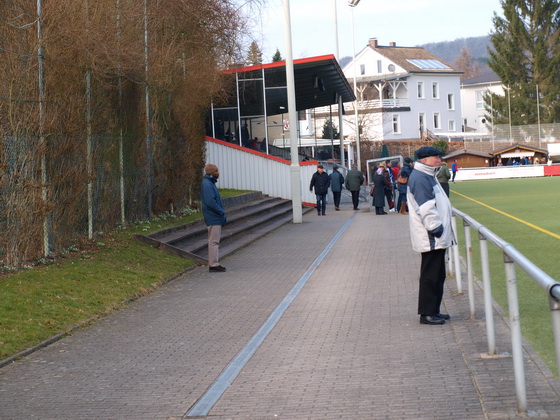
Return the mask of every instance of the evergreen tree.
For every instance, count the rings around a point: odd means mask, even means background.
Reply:
[[[536,94],[538,85],[540,108],[540,119],[542,123],[560,122],[560,44],[559,40],[560,30],[560,0],[501,0],[504,16],[500,17],[495,13],[493,18],[494,30],[490,35],[494,50],[489,50],[490,57],[489,64],[491,68],[500,78],[504,86],[508,89],[511,103],[511,124],[516,125],[537,123],[537,102]],[[509,122],[508,91],[505,96],[492,95],[494,123],[505,123]],[[486,97],[486,104],[491,101]],[[490,112],[489,104],[486,112]]]
[[[480,74],[479,67],[478,63],[474,62],[469,48],[465,44],[461,50],[459,57],[454,61],[453,66],[454,70],[462,71],[463,73],[460,79],[463,80],[478,76]]]
[[[272,58],[272,62],[277,62],[282,61],[284,60],[278,48],[277,48],[275,53]]]
[[[246,65],[253,65],[262,64],[262,52],[258,45],[254,40],[250,45],[246,60]]]
[[[322,133],[322,138],[325,139],[338,139],[339,137],[338,127],[334,124],[333,123],[331,119],[327,119],[329,120],[326,120],[323,126]]]

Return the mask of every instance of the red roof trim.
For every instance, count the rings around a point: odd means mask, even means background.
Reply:
[[[223,72],[227,74],[230,73],[240,73],[257,70],[284,67],[286,66],[286,61],[280,61],[271,63],[255,65],[246,67],[241,67],[229,69]],[[294,65],[300,64],[311,63],[328,60],[334,60],[335,58],[333,54],[299,59],[294,60]]]
[[[207,136],[206,135],[206,140],[212,142],[219,144],[249,153],[257,155],[267,159],[276,161],[287,165],[291,165],[291,161],[280,158],[274,156],[268,155],[265,153],[261,152],[224,141]],[[317,165],[319,161],[304,161],[299,163],[300,166],[313,165]]]

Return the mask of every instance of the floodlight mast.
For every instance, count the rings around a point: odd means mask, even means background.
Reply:
[[[357,154],[356,158],[357,164],[357,168],[361,171],[361,156],[360,143],[359,120],[358,102],[357,89],[356,61],[355,42],[355,36],[354,15],[353,8],[359,4],[360,0],[349,0],[348,3],[351,8],[352,24],[352,35],[353,53],[352,62],[354,81],[353,79],[355,101],[354,105],[355,111],[355,134]]]

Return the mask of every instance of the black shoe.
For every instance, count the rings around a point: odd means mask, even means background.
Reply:
[[[209,268],[209,272],[225,272],[226,270],[226,268],[220,265],[216,266],[210,266]]]
[[[440,325],[445,324],[445,320],[435,315],[421,315],[420,318],[420,324],[436,325]]]
[[[439,313],[438,312],[437,317],[438,317],[445,320],[449,320],[450,319],[450,315],[449,314]]]

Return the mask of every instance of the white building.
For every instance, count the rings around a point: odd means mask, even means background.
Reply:
[[[367,46],[342,70],[351,85],[356,77],[359,115],[358,121],[361,128],[361,139],[373,141],[388,140],[415,140],[445,133],[462,132],[460,88],[460,72],[455,70],[436,56],[421,48],[397,47],[394,42],[387,46],[379,46],[377,40],[370,40]],[[350,111],[346,106],[344,134],[352,141],[355,137],[355,124]]]
[[[485,134],[491,134],[491,126],[486,119],[485,114],[486,113],[485,106],[484,95],[490,92],[502,96],[506,95],[501,82],[497,75],[493,72],[487,74],[464,80],[461,87],[461,95],[462,111],[464,131],[468,133]],[[491,108],[491,104],[487,105]]]

